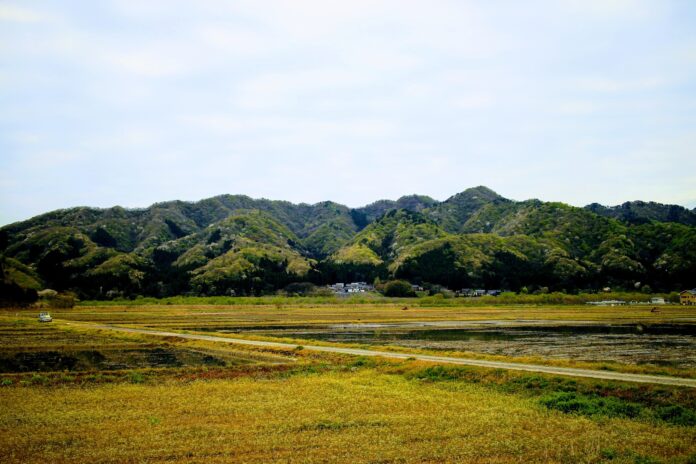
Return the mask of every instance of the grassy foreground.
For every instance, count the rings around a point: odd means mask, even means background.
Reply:
[[[534,400],[517,395],[494,392],[484,386],[462,382],[430,383],[364,369],[353,372],[331,372],[265,379],[243,378],[224,380],[155,383],[146,385],[106,384],[89,387],[58,387],[4,388],[0,397],[0,445],[3,462],[442,462],[659,462],[688,462],[696,451],[694,427],[683,427],[618,418],[590,418],[546,410]]]

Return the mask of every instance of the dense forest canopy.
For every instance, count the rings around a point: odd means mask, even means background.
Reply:
[[[417,194],[394,200],[382,200],[355,210],[330,201],[307,205],[228,194],[196,202],[171,201],[136,210],[117,207],[102,209],[82,207],[51,212],[0,228],[2,292],[6,298],[26,298],[29,293],[46,288],[73,292],[84,298],[181,295],[245,295],[270,293],[298,282],[325,283],[398,279],[420,284],[439,285],[450,288],[500,288],[514,291],[542,288],[571,291],[608,287],[668,291],[696,287],[696,212],[679,206],[635,201],[611,208],[596,204],[581,208],[553,202],[509,200],[482,186],[463,191],[442,202]]]

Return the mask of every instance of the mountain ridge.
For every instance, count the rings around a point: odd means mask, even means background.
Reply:
[[[391,209],[404,209],[419,211],[431,206],[455,201],[459,198],[469,195],[476,196],[476,193],[482,192],[506,202],[518,203],[529,201],[542,201],[537,199],[519,200],[512,200],[501,196],[487,187],[482,186],[468,188],[441,201],[436,200],[431,197],[414,193],[401,196],[397,200],[381,199],[363,206],[353,208],[330,200],[326,200],[313,203],[302,202],[296,203],[284,200],[274,200],[263,197],[255,198],[242,194],[221,194],[198,200],[171,200],[156,202],[146,207],[126,207],[119,205],[107,207],[98,207],[82,205],[57,209],[40,214],[24,220],[16,221],[0,226],[0,230],[31,221],[51,215],[76,211],[104,212],[109,211],[121,211],[127,213],[142,213],[157,207],[168,207],[175,204],[182,205],[195,206],[207,202],[228,198],[243,199],[250,203],[282,203],[298,208],[310,209],[325,204],[334,204],[352,211],[364,211],[376,205],[379,212],[374,218],[378,217]],[[658,220],[662,222],[678,222],[692,225],[696,225],[696,207],[691,209],[681,205],[639,200],[633,200],[617,205],[606,205],[594,202],[582,207],[601,215],[605,215],[609,217],[621,217],[619,213],[609,213],[604,210],[619,211],[647,205],[664,210],[657,215],[647,218]],[[410,206],[408,202],[416,199],[422,199],[424,205]],[[663,211],[679,211],[667,220],[669,215]],[[687,217],[684,222],[679,221],[684,213]]]
[[[87,297],[142,294],[160,296],[184,293],[207,294],[256,294],[270,292],[296,281],[309,281],[319,284],[335,281],[399,278],[450,286],[484,286],[516,290],[531,286],[571,290],[612,285],[627,288],[649,286],[668,290],[691,284],[696,272],[696,222],[688,209],[651,202],[631,202],[611,208],[596,204],[580,208],[561,203],[536,200],[508,200],[485,186],[466,189],[441,202],[417,193],[353,208],[330,201],[309,204],[225,194],[193,202],[172,200],[137,209],[78,207],[53,211],[0,228],[0,245],[4,282],[28,282],[34,287],[70,290]]]

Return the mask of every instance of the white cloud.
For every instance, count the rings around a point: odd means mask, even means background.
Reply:
[[[89,153],[105,153],[112,152],[121,153],[121,156],[126,157],[134,151],[153,150],[163,139],[163,135],[158,128],[152,127],[147,128],[135,126],[125,127],[114,128],[104,135],[94,134],[86,135],[80,138],[79,144],[81,151]],[[152,153],[152,155],[157,155],[157,153]]]
[[[585,77],[572,80],[570,86],[582,91],[601,93],[625,93],[645,91],[663,88],[670,84],[669,80],[661,77],[620,78],[592,77]]]
[[[398,131],[394,124],[383,120],[366,118],[357,120],[329,121],[324,121],[316,119],[275,117],[271,116],[240,118],[220,114],[214,115],[182,116],[179,121],[184,125],[220,135],[253,136],[270,139],[278,135],[294,134],[305,140],[325,139],[339,137],[386,137],[394,134]]]
[[[495,105],[496,99],[494,96],[485,94],[471,94],[469,95],[461,96],[454,99],[453,104],[457,107],[463,109],[480,109],[489,108]]]
[[[654,20],[656,16],[664,14],[669,7],[668,2],[653,0],[562,0],[560,3],[562,7],[567,8],[569,12],[576,15],[579,14],[596,19],[609,20],[607,19],[632,20]]]
[[[349,91],[371,83],[380,77],[353,71],[340,69],[318,68],[295,71],[297,70],[259,75],[240,83],[236,88],[233,102],[240,107],[248,109],[270,109],[287,105],[305,105],[303,99],[318,95],[326,95],[334,92]]]
[[[34,151],[26,155],[21,157],[21,164],[28,170],[51,170],[57,168],[65,168],[69,165],[85,159],[84,155],[75,151],[54,149]]]
[[[274,33],[263,34],[259,30],[247,26],[235,25],[229,25],[221,23],[203,24],[196,27],[192,34],[192,39],[200,42],[201,48],[206,49],[211,53],[215,53],[222,57],[238,56],[245,57],[257,56],[287,48],[282,36]]]
[[[568,101],[558,102],[557,106],[559,113],[570,115],[586,115],[594,113],[602,109],[603,105],[593,101],[583,100],[572,100]]]
[[[8,4],[0,4],[0,22],[33,23],[42,22],[50,19],[51,16],[42,11],[25,7]]]
[[[132,74],[142,77],[150,77],[155,78],[179,75],[193,69],[180,57],[175,56],[170,50],[133,50],[128,52],[111,52],[103,57],[104,61],[113,69],[128,74]]]

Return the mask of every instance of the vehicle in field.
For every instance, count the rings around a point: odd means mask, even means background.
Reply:
[[[48,312],[40,312],[38,320],[40,321],[38,322],[51,322],[52,320],[52,318]]]

